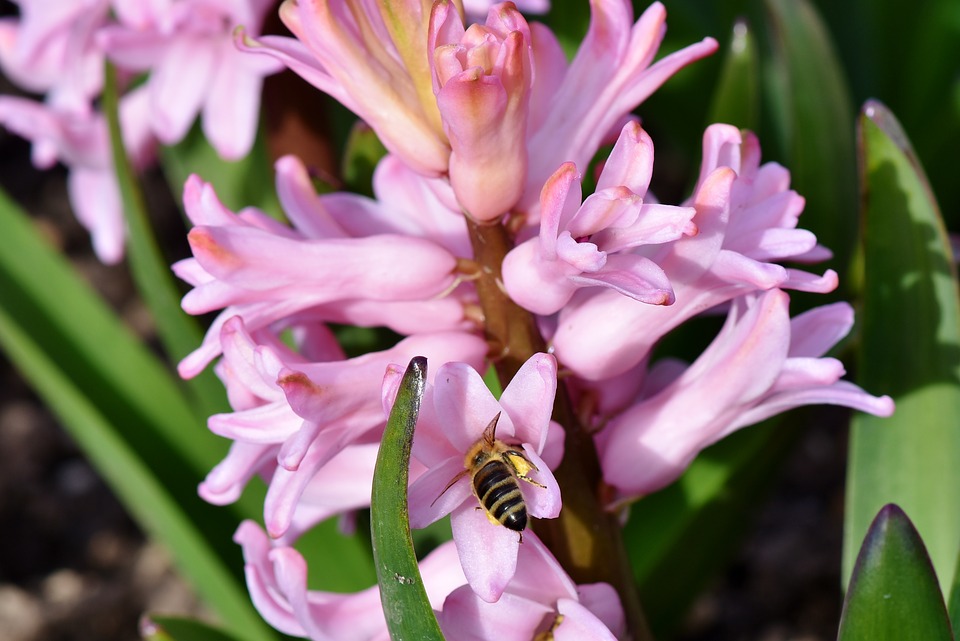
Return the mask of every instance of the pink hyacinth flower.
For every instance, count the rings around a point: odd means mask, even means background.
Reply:
[[[474,24],[465,30],[457,8],[448,1],[434,3],[430,19],[429,50],[433,52],[432,64],[437,102],[444,129],[450,144],[449,173],[450,182],[463,211],[477,221],[492,221],[506,214],[522,194],[527,167],[526,136],[529,94],[533,71],[530,30],[524,18],[512,3],[497,5],[491,9],[484,25]]]
[[[249,207],[236,215],[221,204],[211,186],[195,176],[188,179],[184,195],[185,211],[196,226],[188,235],[195,255],[172,266],[177,275],[195,287],[183,299],[184,310],[196,314],[226,308],[209,329],[202,345],[179,364],[181,376],[192,377],[219,354],[219,333],[226,319],[240,314],[252,332],[280,321],[287,324],[305,316],[310,320],[348,323],[367,326],[386,325],[402,333],[441,331],[468,327],[463,310],[464,300],[453,294],[458,282],[456,253],[470,251],[463,218],[446,209],[423,179],[386,158],[377,172],[375,186],[382,202],[351,194],[317,195],[303,164],[291,156],[277,161],[277,192],[294,230]]]
[[[259,473],[270,483],[264,507],[266,526],[272,537],[294,536],[288,532],[293,525],[296,534],[316,524],[315,519],[333,515],[335,506],[342,511],[359,507],[354,499],[343,498],[341,503],[333,504],[316,485],[331,474],[323,469],[331,463],[338,469],[352,461],[372,459],[372,450],[362,447],[377,442],[386,419],[379,396],[380,384],[388,364],[409,361],[413,356],[424,355],[437,361],[462,360],[480,367],[488,347],[480,337],[464,333],[438,333],[408,337],[391,349],[344,360],[338,358],[339,350],[324,340],[325,362],[310,362],[261,332],[256,343],[239,317],[235,317],[226,323],[221,334],[225,358],[218,372],[225,381],[235,412],[213,415],[209,420],[210,431],[235,441],[227,458],[212,470],[200,488],[201,497],[218,504],[235,501],[252,476]],[[369,504],[369,484],[372,477],[362,477],[366,485],[366,504]],[[364,491],[354,487],[353,496]],[[349,453],[336,458],[353,446]]]
[[[474,367],[463,363],[447,363],[438,369],[435,381],[425,393],[413,446],[413,455],[428,469],[410,487],[410,515],[412,527],[420,529],[450,513],[453,533],[464,572],[473,590],[486,602],[496,601],[516,571],[517,555],[520,544],[518,533],[491,522],[473,494],[471,479],[465,472],[464,456],[481,438],[485,428],[497,414],[496,439],[516,445],[537,469],[529,474],[544,488],[519,480],[528,515],[538,518],[556,518],[561,506],[559,487],[551,472],[559,463],[562,456],[562,427],[550,420],[556,389],[556,360],[550,355],[536,354],[523,365],[497,402]],[[399,370],[384,380],[387,388],[398,385]]]
[[[144,3],[127,1],[120,3],[118,14],[123,24],[106,27],[99,34],[99,42],[112,61],[120,67],[138,72],[151,71],[146,85],[150,94],[152,122],[156,136],[165,144],[175,144],[183,138],[198,115],[203,114],[202,125],[205,136],[222,157],[233,160],[244,157],[252,146],[257,129],[262,81],[265,76],[279,71],[282,67],[278,62],[238,51],[233,41],[233,28],[241,26],[254,33],[258,32],[267,10],[273,6],[272,0],[184,0],[168,3]]]
[[[247,585],[255,607],[269,624],[283,633],[319,641],[389,641],[390,637],[384,617],[378,585],[351,595],[307,590],[307,565],[302,555],[291,547],[273,545],[258,525],[251,521],[244,521],[233,538],[243,549]],[[420,562],[420,571],[428,599],[435,610],[440,610],[446,597],[466,581],[456,559],[454,546],[448,542],[438,547]]]
[[[839,379],[845,373],[840,361],[822,356],[852,327],[853,316],[851,307],[843,302],[812,310],[790,320],[788,294],[775,289],[735,300],[722,331],[696,361],[668,383],[656,366],[649,376],[662,379],[653,386],[660,389],[613,418],[598,438],[604,480],[616,488],[622,498],[635,498],[663,488],[677,478],[702,449],[741,428],[797,406],[822,403],[846,406],[880,416],[889,416],[895,407],[889,396],[873,397],[854,385]],[[667,362],[665,371],[678,374],[678,368]]]
[[[109,136],[104,116],[96,112],[74,112],[64,111],[26,99],[12,96],[0,96],[0,124],[33,143],[32,158],[34,165],[45,169],[60,161],[69,169],[67,187],[71,204],[78,221],[90,232],[94,250],[100,260],[107,264],[115,264],[124,257],[125,224],[119,189],[114,172]],[[142,91],[134,91],[124,97],[120,104],[120,121],[127,152],[136,168],[143,168],[153,159],[154,142],[149,133],[146,94]]]
[[[573,61],[568,65],[563,51],[555,37],[547,28],[535,23],[531,27],[535,58],[535,80],[530,101],[530,120],[528,129],[530,161],[525,193],[519,207],[525,211],[535,208],[541,187],[560,162],[569,161],[580,167],[586,167],[606,136],[621,124],[624,118],[681,68],[714,52],[718,44],[711,37],[652,62],[665,33],[666,11],[661,3],[655,1],[634,24],[632,3],[628,0],[596,0],[591,3],[591,20],[588,32]]]
[[[686,320],[744,294],[776,287],[826,293],[837,287],[837,274],[830,269],[822,276],[779,265],[776,261],[821,259],[829,255],[810,232],[796,227],[805,201],[789,188],[789,172],[775,163],[760,164],[760,151],[756,138],[728,125],[713,125],[705,131],[701,177],[692,200],[699,233],[661,246],[647,255],[663,269],[675,291],[676,303],[666,308],[644,305],[611,291],[580,291],[560,313],[551,343],[559,360],[581,377],[594,382],[622,374],[641,363],[662,336]]]
[[[446,637],[460,641],[528,641],[532,639],[547,638],[557,641],[616,641],[625,631],[624,617],[618,596],[613,588],[605,583],[576,586],[535,534],[525,537],[517,559],[517,573],[498,601],[491,603],[483,601],[467,586],[456,588],[445,601],[437,618]],[[549,632],[552,636],[540,637]]]
[[[0,70],[18,85],[34,93],[47,94],[45,103],[60,113],[83,116],[88,116],[92,113],[91,102],[101,92],[103,81],[103,52],[96,46],[94,35],[107,21],[111,3],[106,0],[62,0],[53,2],[40,0],[19,0],[20,17],[0,19]]]
[[[269,55],[279,60],[316,87],[333,97],[368,123],[391,152],[422,174],[438,176],[446,172],[450,150],[443,132],[432,87],[427,49],[428,4],[417,0],[362,2],[358,0],[287,0],[281,5],[280,16],[296,39],[267,35],[258,39],[243,36],[238,44],[247,51]]]
[[[389,364],[408,361],[415,356],[422,355],[436,362],[465,361],[467,367],[481,367],[488,345],[479,337],[471,334],[448,332],[417,335],[406,338],[389,350],[369,353],[341,362],[303,364],[281,371],[277,383],[282,388],[291,407],[305,422],[297,434],[286,441],[278,454],[279,467],[271,480],[265,503],[265,521],[269,532],[275,537],[283,535],[292,523],[302,494],[317,472],[348,444],[369,442],[365,438],[378,442],[387,417],[382,408],[380,393],[381,382]],[[428,372],[428,382],[433,378]]]
[[[280,372],[286,367],[307,363],[306,359],[289,348],[276,337],[264,329],[251,336],[240,317],[234,316],[225,323],[219,335],[224,356],[214,369],[226,388],[233,412],[213,415],[208,420],[208,426],[213,433],[234,441],[226,458],[213,468],[199,487],[199,495],[209,502],[218,505],[228,504],[237,500],[252,477],[257,474],[267,478],[273,473],[282,444],[299,432],[304,422],[290,407],[277,381]],[[300,332],[300,348],[318,360],[339,360],[345,357],[330,332],[318,332],[321,326],[314,325],[304,341],[304,331]]]
[[[642,246],[665,243],[697,232],[692,220],[695,210],[690,207],[680,207],[644,202],[653,167],[653,143],[637,122],[629,122],[624,128],[599,178],[597,190],[581,204],[579,176],[573,163],[566,163],[545,183],[541,196],[539,236],[523,242],[508,253],[503,262],[503,280],[506,291],[514,301],[534,313],[546,315],[555,313],[568,303],[578,289],[586,287],[606,287],[645,304],[668,305],[674,302],[673,290],[663,270],[654,262],[634,249]]]
[[[464,0],[463,5],[465,15],[468,23],[480,22],[487,18],[490,8],[496,3],[489,0]],[[550,0],[516,0],[514,3],[520,11],[529,14],[544,14],[550,11]]]

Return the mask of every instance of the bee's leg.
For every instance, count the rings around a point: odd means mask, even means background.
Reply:
[[[523,541],[523,539],[522,532],[518,532],[519,540],[518,538],[518,543],[522,543]]]
[[[431,504],[431,508],[435,504],[437,500],[458,481],[466,476],[469,472],[469,470],[464,469],[454,476],[451,480],[437,497],[433,501]]]
[[[517,478],[531,484],[546,490],[546,486],[534,480],[528,476],[517,474]]]
[[[537,467],[521,452],[517,450],[509,450],[504,453],[504,461],[511,467],[513,472],[517,478],[544,489],[546,487],[528,476],[529,471],[539,471]]]

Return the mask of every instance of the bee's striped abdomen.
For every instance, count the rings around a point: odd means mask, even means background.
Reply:
[[[506,464],[499,460],[490,460],[474,475],[473,480],[474,489],[482,505],[493,518],[502,525],[513,531],[522,532],[527,526],[527,511],[518,482]]]

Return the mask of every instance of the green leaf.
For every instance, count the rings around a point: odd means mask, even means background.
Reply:
[[[885,419],[864,415],[855,416],[851,437],[844,552],[844,576],[849,577],[855,551],[873,515],[884,505],[893,501],[908,511],[926,543],[944,590],[953,583],[960,529],[960,409],[960,303],[950,249],[940,215],[919,164],[895,118],[880,103],[867,102],[859,118],[859,150],[861,162],[864,241],[864,284],[859,384],[872,393],[888,393],[898,402],[894,417]]]
[[[756,40],[745,21],[737,21],[733,27],[730,44],[727,49],[717,86],[714,92],[708,123],[727,123],[741,128],[756,131],[759,125],[760,98],[759,93],[759,61]]]
[[[773,62],[766,70],[766,90],[773,107],[772,113],[784,143],[786,165],[790,168],[793,188],[807,199],[801,223],[816,234],[820,243],[831,249],[835,256],[830,265],[845,273],[853,249],[856,233],[856,184],[853,122],[854,110],[842,70],[827,31],[812,5],[806,0],[766,0],[765,4],[770,18]]]
[[[770,420],[732,435],[701,453],[676,483],[633,504],[624,534],[634,574],[651,628],[656,638],[668,638],[674,634],[690,605],[714,575],[726,565],[742,538],[759,503],[771,489],[771,480],[781,469],[782,462],[794,445],[803,421],[794,417],[806,415],[802,413],[786,419]]]
[[[203,534],[184,512],[179,502],[143,463],[118,434],[119,430],[77,389],[43,350],[4,310],[0,309],[0,339],[7,353],[61,421],[70,428],[71,434],[138,522],[154,537],[165,542],[172,551],[177,565],[191,580],[205,598],[235,629],[244,639],[270,638],[269,631],[251,607],[245,590],[215,551],[211,549]]]
[[[106,62],[103,105],[109,128],[114,169],[121,194],[127,231],[127,253],[133,276],[140,294],[147,305],[156,324],[159,335],[168,355],[175,360],[181,359],[195,349],[202,341],[202,332],[196,321],[180,308],[181,295],[167,261],[161,251],[151,228],[144,198],[123,144],[119,118],[119,100],[115,69],[112,64]],[[207,372],[191,381],[190,386],[195,393],[195,403],[206,414],[213,414],[224,410],[226,406],[224,388],[211,372]]]
[[[371,525],[374,557],[384,612],[392,639],[416,639],[420,641],[442,641],[443,637],[422,583],[409,526],[407,498],[410,451],[425,384],[427,363],[425,357],[413,357],[404,375],[383,436],[375,468],[371,502]]]
[[[214,608],[247,638],[270,632],[252,608],[243,586],[241,554],[231,538],[239,519],[257,514],[257,497],[252,494],[232,507],[215,509],[201,501],[196,493],[197,484],[226,451],[225,443],[205,429],[203,418],[195,413],[168,370],[126,329],[57,253],[42,240],[25,215],[0,192],[0,293],[0,347],[56,414],[140,524],[171,549],[178,566]]]
[[[904,639],[914,639],[926,641],[953,641],[953,636],[941,593],[922,540],[907,516],[898,506],[890,504],[882,508],[870,527],[860,550],[845,601],[837,641],[900,641]]]
[[[958,553],[957,563],[955,567],[953,584],[949,592],[948,607],[949,618],[952,626],[955,630],[960,628],[960,570],[960,553]]]
[[[308,563],[308,585],[313,589],[336,592],[355,592],[369,588],[377,581],[372,561],[372,553],[366,532],[361,533],[359,523],[356,532],[353,536],[347,536],[341,533],[338,527],[339,518],[330,518],[314,526],[297,539],[294,547],[303,554]],[[362,519],[358,515],[358,521],[362,523]]]
[[[342,165],[343,180],[348,191],[373,197],[372,185],[374,172],[380,160],[387,154],[387,150],[375,133],[364,121],[357,121],[351,129],[346,144]]]
[[[538,16],[537,19],[547,25],[556,36],[568,59],[572,59],[576,53],[587,32],[591,16],[589,3],[584,2],[553,3],[550,12],[544,16]]]
[[[177,201],[182,203],[183,188],[187,179],[191,174],[196,173],[215,188],[218,197],[225,206],[234,211],[250,206],[256,207],[278,220],[285,220],[275,189],[274,180],[274,170],[268,154],[262,132],[256,137],[253,149],[247,157],[236,161],[223,160],[206,139],[199,125],[195,124],[186,137],[175,145],[161,148],[162,166],[168,182]]]
[[[242,637],[234,635],[223,629],[196,619],[178,617],[151,615],[146,615],[140,624],[141,631],[144,641],[241,641]]]

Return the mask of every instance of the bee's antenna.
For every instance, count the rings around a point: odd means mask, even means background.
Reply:
[[[483,438],[485,442],[492,445],[496,438],[496,430],[497,424],[502,412],[498,412],[496,415],[486,427],[483,433]]]

